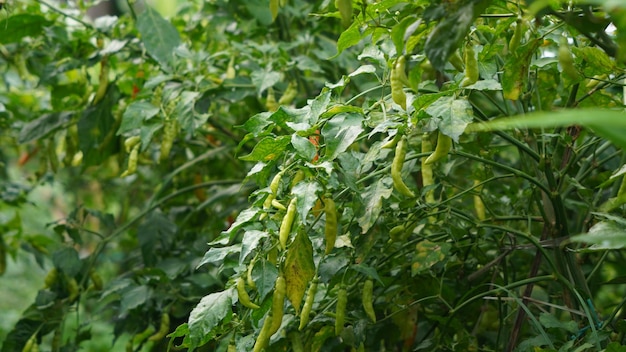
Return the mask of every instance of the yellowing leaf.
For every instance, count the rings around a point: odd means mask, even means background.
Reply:
[[[450,243],[436,243],[426,240],[418,243],[416,246],[416,252],[414,257],[414,261],[412,265],[412,275],[415,275],[425,270],[427,270],[437,263],[443,261],[446,257],[451,247]]]
[[[312,244],[307,234],[303,231],[299,231],[293,242],[289,247],[286,259],[284,265],[284,276],[287,284],[286,295],[296,310],[296,314],[299,314],[301,303],[307,287],[308,282],[313,279],[315,272],[315,266],[313,260],[313,251]]]
[[[528,79],[528,73],[531,61],[541,42],[539,39],[530,41],[520,46],[516,52],[516,55],[512,55],[508,58],[503,70],[502,85],[504,98],[512,100],[518,100],[524,86]]]
[[[272,18],[272,20],[273,22],[276,18],[278,14],[279,6],[279,0],[270,0],[270,2],[269,6]]]

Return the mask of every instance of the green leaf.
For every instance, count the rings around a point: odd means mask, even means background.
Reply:
[[[325,150],[323,160],[328,161],[334,160],[339,154],[344,152],[357,139],[363,130],[362,124],[364,120],[362,115],[357,113],[339,113],[329,120],[324,126],[321,133],[324,138],[325,146]]]
[[[249,132],[252,136],[257,137],[261,135],[265,130],[267,126],[271,124],[270,117],[274,114],[271,112],[266,112],[262,112],[255,115],[250,118],[241,126],[245,131]],[[277,112],[281,110],[280,108]]]
[[[589,342],[585,342],[587,343],[582,344],[572,351],[571,349],[566,349],[563,351],[581,352],[585,352],[589,351],[593,349],[597,349],[597,347],[593,344]]]
[[[172,67],[174,58],[174,51],[181,43],[181,39],[179,34],[175,27],[168,21],[163,18],[157,11],[147,6],[145,11],[141,13],[137,16],[137,28],[141,36],[141,39],[148,54],[154,58],[159,64],[163,70],[170,71]]]
[[[484,0],[471,0],[441,21],[432,31],[425,44],[425,52],[432,65],[437,69],[443,71],[450,57],[463,41],[471,26],[474,21],[491,2]]]
[[[313,259],[313,248],[310,240],[304,230],[300,230],[294,240],[289,247],[284,265],[284,274],[287,286],[286,291],[286,295],[293,305],[297,315],[299,315],[301,303],[307,287],[308,283],[312,280],[315,273],[315,267]]]
[[[383,285],[384,285],[383,281],[381,279],[376,270],[376,268],[363,264],[356,264],[351,266],[351,270],[352,269],[376,280],[382,284]]]
[[[587,233],[574,236],[571,239],[572,242],[582,242],[592,244],[592,246],[585,249],[586,251],[599,250],[620,249],[626,247],[626,226],[612,221],[601,221],[592,226]]]
[[[228,230],[224,231],[220,236],[210,243],[210,245],[215,245],[219,244],[224,245],[229,243],[231,237],[235,235],[238,229],[249,222],[256,217],[260,210],[259,208],[253,208],[246,209],[240,212],[237,217],[234,223],[232,223]]]
[[[315,157],[317,150],[315,146],[311,142],[308,138],[298,136],[297,134],[293,134],[291,138],[291,143],[300,157],[307,161],[311,161]]]
[[[347,76],[350,77],[354,77],[363,74],[368,74],[375,73],[376,69],[373,65],[367,64],[359,67],[354,71]]]
[[[155,266],[155,268],[160,270],[166,275],[168,279],[173,280],[180,276],[182,274],[187,275],[186,272],[188,272],[189,267],[189,263],[186,259],[182,258],[169,258],[159,261]]]
[[[500,82],[490,79],[492,80],[481,80],[477,82],[476,83],[463,88],[463,89],[480,90],[490,90],[497,91],[502,90],[502,86],[501,86]]]
[[[329,325],[324,325],[319,331],[315,333],[312,339],[311,348],[311,352],[318,352],[322,351],[325,341],[330,338],[335,337],[335,331],[334,327]]]
[[[3,16],[4,17],[0,22],[0,43],[5,44],[20,42],[24,37],[34,37],[43,33],[44,27],[48,26],[53,23],[47,20],[42,16],[38,15],[24,14],[17,14],[9,17]]]
[[[69,277],[73,277],[79,273],[82,267],[80,259],[78,253],[74,248],[70,247],[63,247],[53,253],[52,258],[55,267],[59,269]]]
[[[144,263],[146,266],[151,267],[155,265],[157,259],[156,250],[158,245],[160,245],[162,249],[169,249],[174,240],[176,233],[178,229],[176,225],[162,213],[159,211],[152,211],[143,223],[137,228],[137,237],[141,251]]]
[[[150,145],[149,144],[153,137],[155,133],[163,128],[163,122],[156,119],[152,119],[145,122],[140,128],[139,135],[141,139],[141,151],[147,150]]]
[[[332,92],[329,89],[325,88],[322,91],[314,100],[309,102],[310,109],[306,121],[312,124],[317,123],[319,118],[322,113],[326,111],[328,106],[330,102]]]
[[[299,131],[305,131],[311,128],[313,122],[311,118],[311,110],[310,106],[305,106],[301,108],[293,108],[285,106],[280,106],[278,110],[269,116],[269,120],[275,122],[279,126],[288,130]]]
[[[206,122],[208,115],[200,115],[196,114],[194,108],[196,101],[200,95],[200,93],[191,91],[183,91],[177,100],[176,106],[173,112],[173,114],[178,120],[182,129],[191,135],[201,126]]]
[[[127,278],[118,278],[107,285],[106,291],[103,292],[101,296],[102,298],[106,298],[111,295],[120,295],[130,287],[134,287],[135,285],[134,280]]]
[[[261,94],[266,90],[282,80],[282,73],[274,71],[270,67],[266,67],[265,69],[252,72],[251,76],[252,82],[257,88],[258,93]]]
[[[486,123],[473,124],[469,126],[468,131],[481,131],[504,130],[519,128],[545,128],[577,124],[591,128],[597,134],[609,140],[621,148],[626,150],[626,114],[620,111],[592,108],[594,109],[582,109],[562,110],[555,112],[542,112],[526,115],[516,116],[509,118],[496,119]]]
[[[58,113],[45,114],[38,118],[24,125],[20,131],[18,138],[18,143],[25,143],[45,137],[63,127],[72,117],[72,113],[66,112]]]
[[[472,120],[473,115],[471,103],[464,99],[455,99],[454,97],[444,96],[431,104],[425,111],[427,113],[438,120],[437,124],[439,131],[448,136],[458,143],[459,137],[464,131],[466,127]]]
[[[149,301],[151,297],[152,291],[148,286],[143,285],[139,286],[135,286],[128,290],[122,291],[122,296],[120,304],[121,306],[121,313],[125,314],[129,311],[144,304],[145,302]]]
[[[337,53],[333,57],[329,58],[329,60],[337,57],[346,49],[357,44],[366,36],[370,34],[372,30],[368,28],[361,34],[360,27],[360,21],[354,21],[349,28],[342,32],[337,42]]]
[[[574,333],[578,331],[578,325],[573,321],[562,322],[557,319],[553,314],[545,313],[541,313],[539,320],[541,324],[547,329],[553,328],[558,329],[562,329],[570,333]]]
[[[298,55],[293,58],[293,60],[297,63],[297,67],[300,71],[323,72],[323,71],[320,65],[312,58],[308,56],[304,55]]]
[[[147,101],[135,101],[130,104],[126,109],[122,117],[122,121],[119,129],[117,133],[119,135],[140,128],[144,122],[155,116],[159,113],[159,108]]]
[[[53,307],[52,309],[40,310],[34,305],[29,306],[17,323],[14,326],[12,330],[7,332],[2,345],[2,352],[12,352],[21,351],[26,343],[32,335],[40,330],[44,324],[44,320],[49,321],[54,316],[59,318],[65,313],[60,310],[67,310],[66,306],[60,304]]]
[[[390,180],[387,178],[379,178],[377,182],[369,186],[362,195],[365,211],[363,215],[358,220],[358,222],[361,227],[363,234],[367,233],[376,221],[382,209],[383,202],[383,198],[386,199],[390,197],[393,191]]]
[[[271,137],[266,137],[261,140],[254,148],[250,154],[240,157],[241,160],[248,161],[268,161],[273,160],[280,156],[286,148],[291,142],[291,136],[280,136],[275,138]]]
[[[212,247],[206,252],[204,256],[200,262],[196,267],[196,269],[206,264],[215,263],[222,263],[227,256],[231,254],[241,252],[242,244],[236,244],[231,246],[218,248],[219,247]]]
[[[606,350],[603,352],[626,352],[626,346],[621,345],[619,342],[611,342],[608,346],[607,344]]]
[[[296,208],[302,222],[306,224],[308,222],[307,219],[308,212],[311,210],[318,198],[317,194],[321,191],[321,187],[317,181],[302,181],[293,187],[292,192],[297,198],[297,203]]]
[[[189,341],[188,336],[189,332],[188,323],[183,323],[176,328],[175,331],[165,336],[169,339],[168,346],[168,350],[173,350],[173,345],[176,338],[181,337],[183,338],[183,342],[176,346],[182,348],[189,348]]]
[[[273,18],[269,8],[269,0],[249,0],[244,3],[248,11],[262,26],[269,26],[273,22]]]
[[[285,106],[281,106],[278,110],[269,116],[269,120],[274,122],[279,126],[288,130],[292,130],[298,132],[307,132],[311,134],[311,130],[314,125],[318,123],[320,116],[327,108],[330,102],[331,91],[327,89],[323,89],[321,93],[314,99],[309,101],[309,105],[299,108],[293,108]],[[263,117],[259,117],[261,120]]]
[[[239,260],[239,264],[243,264],[247,256],[254,250],[258,247],[260,240],[269,236],[269,232],[254,230],[249,230],[244,232],[244,233],[241,245],[241,252]]]
[[[190,349],[192,350],[204,344],[214,338],[215,334],[214,329],[224,320],[229,321],[232,315],[232,305],[233,297],[235,293],[233,288],[224,291],[213,293],[203,297],[196,307],[191,311],[188,322],[190,343]]]
[[[405,47],[404,43],[405,39],[405,34],[409,26],[413,26],[413,32],[421,22],[421,19],[417,18],[417,20],[415,16],[407,16],[399,23],[393,26],[391,33],[391,37],[395,47],[397,53],[405,53]]]
[[[267,294],[273,291],[278,274],[278,270],[275,265],[264,259],[256,261],[252,270],[252,277],[257,287],[257,290],[259,294],[259,300],[263,301]]]

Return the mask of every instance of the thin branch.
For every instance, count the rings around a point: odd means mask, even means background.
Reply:
[[[42,0],[35,0],[39,3],[47,7],[54,12],[55,12],[67,18],[69,18],[77,22],[90,29],[92,29],[98,31],[100,31],[92,25],[73,15],[69,14],[54,6]]]

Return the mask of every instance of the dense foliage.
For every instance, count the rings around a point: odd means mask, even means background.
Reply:
[[[620,1],[388,0],[321,0],[186,1],[166,17],[151,7],[130,5],[126,15],[89,20],[85,15],[90,1],[65,4],[35,0],[7,3],[0,24],[0,274],[21,253],[30,253],[46,274],[35,299],[10,331],[0,331],[3,352],[96,350],[92,329],[103,322],[113,328],[107,342],[125,351],[384,351],[625,351],[624,266],[626,183],[626,121],[623,111],[626,52],[626,5]],[[28,217],[31,206],[50,209],[45,220]]]

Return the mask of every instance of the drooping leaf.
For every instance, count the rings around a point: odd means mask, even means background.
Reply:
[[[159,113],[159,108],[155,106],[151,103],[147,101],[134,101],[127,107],[122,116],[122,122],[118,131],[117,132],[118,135],[127,132],[140,128],[144,122],[155,116]]]
[[[335,336],[334,327],[329,325],[324,325],[313,337],[311,345],[311,352],[320,352],[323,346],[327,339]]]
[[[12,330],[8,331],[2,345],[2,352],[8,352],[21,351],[31,336],[42,328],[45,320],[55,317],[61,317],[62,311],[65,307],[58,305],[42,310],[39,309],[33,304],[24,312],[19,320],[15,325]]]
[[[259,246],[260,240],[269,236],[269,232],[254,230],[249,230],[244,233],[241,245],[241,252],[239,260],[239,264],[243,264],[247,256],[254,250]]]
[[[237,231],[243,226],[255,218],[261,209],[252,207],[247,209],[240,212],[235,220],[227,230],[222,232],[215,240],[210,243],[210,245],[224,245],[229,243],[231,237],[235,235]]]
[[[206,122],[208,115],[200,115],[196,114],[194,108],[196,101],[200,95],[200,93],[191,91],[183,91],[179,97],[175,108],[174,109],[173,116],[177,118],[178,122],[180,123],[181,129],[190,134],[193,134],[196,130],[198,128]]]
[[[393,26],[391,33],[391,37],[397,52],[404,54],[405,52],[405,38],[408,39],[406,35],[408,27],[412,27],[413,32],[422,22],[422,20],[413,16],[407,16],[399,23]]]
[[[471,104],[465,99],[455,99],[454,97],[444,96],[431,104],[425,111],[434,118],[438,119],[437,124],[439,131],[450,137],[456,142],[458,142],[458,138],[464,131],[466,127],[472,120],[473,113]]]
[[[55,113],[45,114],[38,118],[26,124],[20,131],[18,139],[18,143],[25,143],[45,137],[61,128],[71,119],[72,113],[66,112],[59,113]]]
[[[152,291],[149,287],[144,285],[134,286],[128,290],[124,290],[122,295],[121,302],[121,309],[123,314],[143,304],[148,301],[151,297]]]
[[[215,333],[214,329],[223,321],[229,321],[232,315],[232,302],[235,292],[233,287],[224,291],[213,293],[203,297],[196,307],[191,311],[188,323],[190,343],[190,350],[203,345],[214,337]]]
[[[271,66],[261,70],[254,71],[251,75],[252,82],[257,88],[258,93],[260,94],[277,83],[282,80],[282,74],[279,72],[271,70]]]
[[[168,21],[163,18],[157,11],[152,8],[147,6],[145,10],[137,16],[137,29],[141,35],[141,39],[148,54],[154,58],[159,64],[163,70],[167,71],[171,70],[174,58],[174,51],[181,43],[181,39],[179,34],[175,27]]]
[[[460,45],[464,39],[474,21],[491,2],[486,0],[470,0],[454,12],[449,14],[435,27],[426,41],[424,50],[433,67],[439,70],[443,70],[450,57]]]
[[[320,94],[316,98],[309,102],[310,109],[307,117],[307,121],[313,124],[317,123],[319,118],[322,113],[326,111],[328,106],[330,102],[332,92],[328,89],[324,88]]]
[[[118,93],[117,89],[113,87],[109,87],[105,97],[96,105],[89,108],[84,111],[78,123],[79,146],[83,154],[83,162],[85,166],[99,165],[111,155],[118,150],[118,145],[113,137],[115,133],[114,129],[116,125],[115,119],[112,112],[112,108],[117,102]]]
[[[314,205],[318,198],[318,194],[321,190],[321,187],[318,182],[314,181],[302,181],[293,187],[292,192],[297,198],[297,206],[296,204],[297,211],[304,224],[308,223],[307,218],[308,213]]]
[[[419,242],[416,246],[416,250],[411,268],[412,274],[414,276],[426,270],[429,270],[434,265],[444,260],[447,256],[451,248],[450,243],[436,243],[426,240]]]
[[[265,111],[257,114],[248,119],[242,126],[243,129],[251,134],[252,136],[257,137],[264,132],[267,126],[271,124],[271,121],[268,119],[272,116],[272,112]]]
[[[367,265],[361,264],[355,264],[357,265],[352,265],[351,268],[358,272],[362,273],[376,280],[382,284],[383,284],[383,282],[378,274],[378,273],[375,268]]]
[[[329,120],[324,126],[321,132],[326,146],[323,160],[331,161],[335,159],[339,154],[344,152],[359,136],[363,129],[363,116],[357,113],[339,113]]]
[[[362,230],[362,233],[367,233],[377,220],[381,210],[382,210],[383,198],[386,199],[390,197],[393,191],[390,180],[387,178],[379,178],[377,182],[368,187],[362,195],[364,207],[364,214],[357,220]]]
[[[502,82],[503,94],[506,99],[518,100],[528,79],[528,74],[531,60],[536,53],[537,49],[542,42],[538,39],[534,39],[523,44],[516,50],[516,55],[510,55],[505,64],[503,71]]]
[[[330,101],[331,92],[327,89],[325,89],[314,99],[308,101],[308,105],[301,108],[294,108],[286,106],[282,106],[275,112],[269,115],[269,120],[274,122],[279,126],[288,130],[292,130],[297,132],[304,131],[310,131],[313,125],[317,123],[320,116],[326,109]]]
[[[306,291],[308,283],[312,280],[315,273],[315,266],[313,260],[313,249],[312,244],[307,234],[301,229],[289,247],[284,265],[284,274],[287,286],[286,295],[293,305],[297,315],[299,314],[302,300]]]
[[[58,268],[69,277],[73,277],[80,272],[81,268],[81,262],[78,253],[74,248],[70,247],[63,247],[53,253],[52,258],[54,265]]]
[[[275,265],[264,259],[256,261],[252,270],[252,278],[256,285],[260,300],[263,300],[269,292],[272,292],[274,288],[275,282],[278,276],[278,270]]]
[[[360,28],[360,21],[354,21],[349,28],[342,32],[337,42],[337,53],[332,57],[328,59],[334,58],[340,55],[344,50],[357,44],[367,35],[371,33],[371,29],[368,28],[364,33],[361,33]]]
[[[288,130],[299,131],[306,131],[312,126],[313,122],[310,117],[310,106],[305,106],[301,108],[294,108],[286,106],[281,106],[278,110],[271,115],[269,120],[275,122],[279,126]]]
[[[308,138],[298,136],[297,134],[293,134],[291,138],[291,143],[296,151],[302,159],[309,161],[312,160],[315,156],[317,152],[316,148],[311,142]]]
[[[157,256],[155,252],[157,245],[161,245],[164,249],[168,249],[173,240],[177,230],[177,226],[160,211],[154,211],[148,215],[147,219],[137,228],[137,236],[145,266],[154,266],[156,263]]]

